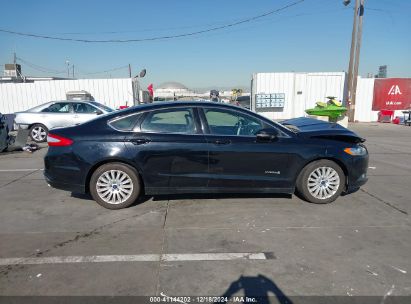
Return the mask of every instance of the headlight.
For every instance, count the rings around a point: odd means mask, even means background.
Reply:
[[[360,146],[359,144],[359,146],[347,148],[344,149],[344,152],[353,156],[360,156],[365,155],[367,154],[367,150],[364,146]]]

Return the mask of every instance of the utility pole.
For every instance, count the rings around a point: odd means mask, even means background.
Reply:
[[[351,122],[351,114],[352,110],[350,104],[351,104],[352,96],[353,78],[354,62],[355,46],[356,42],[357,22],[357,16],[359,5],[359,0],[356,0],[355,4],[353,22],[352,35],[351,44],[350,55],[348,71],[348,78],[347,91],[348,89],[347,103],[348,109],[349,119]],[[347,5],[351,2],[347,2],[347,4],[345,5]]]
[[[353,122],[355,118],[356,93],[358,73],[360,52],[362,35],[362,31],[364,8],[364,4],[365,0],[355,0],[355,4],[352,35],[351,44],[349,65],[348,72],[348,86],[347,84],[348,93],[347,100],[349,121]],[[343,0],[344,5],[347,5],[352,1],[348,0]]]
[[[14,54],[13,61],[15,72],[16,76],[18,76],[18,72],[16,62],[17,60],[16,56],[16,52],[12,53]]]
[[[360,5],[358,13],[358,28],[356,45],[355,58],[355,62],[353,79],[352,96],[351,105],[352,103],[352,114],[351,121],[354,122],[355,118],[356,93],[358,77],[359,62],[361,45],[362,39],[363,16],[364,14],[364,4],[365,0],[360,0]]]
[[[72,66],[72,77],[74,80],[74,63]]]
[[[131,64],[128,64],[129,74],[129,78],[133,77],[130,75],[132,75],[131,70]]]

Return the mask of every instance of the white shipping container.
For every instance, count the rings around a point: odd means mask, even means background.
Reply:
[[[338,100],[345,101],[347,96],[346,81],[346,74],[342,72],[334,73],[256,73],[252,75],[252,81],[251,104],[252,110],[257,112],[265,116],[270,119],[284,119],[307,116],[304,110],[315,107],[316,101],[327,101],[326,96],[335,96]],[[378,120],[378,111],[373,111],[372,108],[374,89],[374,78],[366,78],[358,77],[356,94],[355,121],[364,122],[374,122]],[[285,93],[285,100],[284,107],[261,109],[256,108],[256,94],[267,95]],[[402,111],[395,111],[394,116],[403,116]]]
[[[132,100],[139,99],[138,94],[133,99],[133,80],[130,78],[124,78],[122,79],[93,79],[61,80],[37,81],[30,83],[0,83],[0,112],[4,114],[9,114],[20,111],[24,111],[36,106],[50,101],[66,99],[66,92],[71,91],[77,91],[84,90],[92,94],[95,100],[113,108],[117,108],[121,105],[125,105],[126,103],[130,106],[134,104]],[[134,86],[136,93],[139,88],[138,83],[134,82]]]
[[[357,84],[356,96],[355,117],[355,121],[366,122],[377,121],[378,117],[378,111],[372,111],[373,96],[374,84],[374,78],[364,78],[358,77]]]

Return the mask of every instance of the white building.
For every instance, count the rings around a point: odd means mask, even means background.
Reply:
[[[163,98],[167,100],[175,98],[184,97],[189,97],[196,96],[195,92],[190,90],[185,86],[182,84],[178,82],[166,82],[161,84],[157,87],[158,88],[154,87],[154,98]]]

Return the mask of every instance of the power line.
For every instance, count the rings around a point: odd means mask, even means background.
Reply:
[[[305,1],[303,0],[298,0],[279,8],[269,11],[265,13],[248,18],[235,22],[202,30],[180,34],[160,36],[144,38],[128,39],[119,39],[99,40],[95,40],[76,38],[61,37],[44,35],[29,33],[20,32],[3,29],[0,29],[0,32],[29,37],[54,40],[67,41],[79,42],[88,43],[117,43],[140,42],[162,40],[192,36],[225,29],[233,27],[242,24],[252,22],[287,9],[297,5]]]
[[[91,72],[83,73],[85,72],[80,72],[81,75],[89,75],[102,74],[111,72],[128,68],[130,66],[126,65],[124,66],[122,66],[114,68],[107,70],[95,72]]]
[[[45,67],[32,63],[19,57],[16,57],[17,60],[36,70],[46,73],[62,74],[67,72],[64,70],[61,71]]]
[[[149,28],[134,30],[120,30],[116,31],[86,32],[61,32],[47,33],[47,35],[96,35],[119,34],[125,34],[136,33],[161,31],[182,30],[193,29],[198,28],[211,27],[224,24],[223,22],[219,22],[217,23],[211,23],[195,25],[190,25],[171,27],[153,28]],[[234,22],[238,21],[240,19],[236,19]]]
[[[38,71],[46,73],[63,74],[67,73],[67,71],[65,70],[58,70],[46,67],[41,66],[28,61],[19,57],[16,57],[17,60],[22,63]],[[123,65],[125,66],[121,66],[101,71],[93,72],[84,72],[77,68],[81,75],[89,75],[102,74],[124,69],[128,68],[128,65]]]

